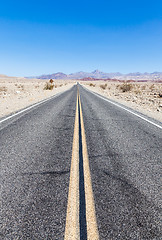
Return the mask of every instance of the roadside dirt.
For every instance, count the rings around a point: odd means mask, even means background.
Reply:
[[[162,83],[146,82],[136,82],[131,83],[100,81],[94,81],[92,82],[81,82],[81,84],[85,85],[88,89],[107,97],[108,98],[116,101],[134,109],[144,114],[157,120],[162,122],[162,97],[159,96],[159,94],[162,94]]]
[[[10,78],[0,77],[0,117],[7,115],[26,107],[30,105],[40,101],[54,95],[58,93],[66,90],[73,86],[74,82],[72,81],[65,81],[57,80],[59,81],[54,81],[54,86],[53,90],[44,90],[45,85],[47,82],[47,80],[30,79],[20,78]]]
[[[98,81],[85,81],[83,82],[79,82],[89,89],[100,94],[134,109],[144,114],[157,120],[162,122],[162,97],[158,96],[162,93],[162,83],[146,82],[136,82],[126,84],[122,82]],[[60,92],[68,89],[73,86],[76,81],[70,80],[58,80],[54,81],[54,86],[53,90],[44,90],[47,80],[30,79],[9,77],[2,76],[0,79],[0,118],[35,103],[54,95]]]

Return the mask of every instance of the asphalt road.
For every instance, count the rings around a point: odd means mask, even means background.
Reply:
[[[0,151],[2,183],[2,228],[1,239],[28,239],[35,240],[64,239],[70,169],[77,94],[77,85],[69,90],[44,103],[5,121],[0,124]],[[83,117],[88,151],[96,213],[99,236],[101,240],[111,240],[130,239],[134,240],[155,239],[160,239],[160,213],[161,207],[160,184],[160,176],[162,140],[162,130],[158,127],[93,94],[79,86],[79,90],[82,107]],[[150,121],[160,126],[161,124],[145,117]]]
[[[73,134],[77,93],[76,86],[70,90],[39,106],[21,115],[4,122],[0,134],[0,150],[2,182],[2,214],[3,222],[1,239],[19,239],[23,240],[28,239],[34,240],[57,239],[63,239],[65,228],[66,213],[69,181],[71,155],[72,149]]]

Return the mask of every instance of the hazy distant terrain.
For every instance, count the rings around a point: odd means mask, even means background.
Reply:
[[[143,73],[137,72],[133,73],[123,74],[119,72],[109,73],[102,72],[98,70],[96,70],[90,73],[81,71],[76,73],[66,74],[61,72],[50,74],[46,74],[39,76],[33,78],[44,79],[51,79],[49,78],[56,79],[82,79],[86,78],[103,79],[109,79],[128,80],[151,80],[149,81],[156,80],[154,81],[162,80],[162,72],[158,72],[148,73],[147,72]]]

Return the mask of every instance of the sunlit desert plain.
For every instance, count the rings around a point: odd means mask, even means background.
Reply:
[[[125,105],[145,114],[151,117],[160,121],[162,121],[162,83],[158,83],[153,81],[151,82],[124,82],[98,81],[95,81],[91,82],[83,82],[83,83],[88,89],[98,93]]]
[[[60,92],[68,89],[72,86],[74,82],[70,81],[64,81],[58,80],[53,82],[54,86],[52,90],[45,90],[47,82],[50,82],[47,80],[31,79],[12,77],[1,76],[0,79],[0,117],[10,114],[42,100],[50,97]]]
[[[0,117],[3,117],[26,107],[68,89],[78,82],[90,90],[98,93],[109,98],[134,109],[144,114],[157,120],[162,121],[162,83],[158,83],[154,81],[150,82],[130,82],[116,81],[118,82],[101,80],[99,81],[92,81],[70,80],[56,80],[52,83],[53,87],[52,90],[46,89],[46,85],[50,80],[32,79],[13,77],[8,77],[0,74]]]

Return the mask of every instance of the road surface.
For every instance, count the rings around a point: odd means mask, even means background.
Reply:
[[[114,103],[87,90],[81,85],[75,85],[69,90],[37,105],[4,119],[0,119],[0,151],[2,188],[1,193],[1,206],[2,224],[1,239],[37,239],[41,240],[58,239],[104,240],[115,239],[160,239],[160,232],[161,228],[160,221],[161,200],[160,191],[160,176],[162,140],[162,124],[156,121],[122,106]]]

